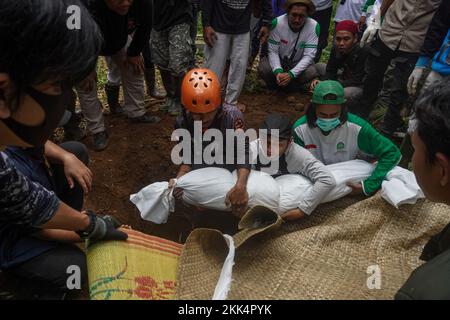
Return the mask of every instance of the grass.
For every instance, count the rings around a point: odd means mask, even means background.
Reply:
[[[329,35],[328,42],[328,46],[322,51],[322,55],[320,61],[320,62],[327,63],[328,60],[330,56],[331,50],[333,46],[333,40],[335,31],[334,16],[335,16],[338,3],[339,0],[333,0],[333,7],[332,20],[330,24]]]

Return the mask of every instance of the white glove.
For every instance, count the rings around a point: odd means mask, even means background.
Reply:
[[[373,16],[370,17],[367,22],[367,28],[364,33],[360,42],[361,47],[363,47],[373,41],[375,36],[377,33],[380,28],[381,30],[381,11],[378,12],[378,13]]]
[[[418,84],[422,77],[424,72],[425,68],[421,67],[415,67],[408,80],[407,87],[408,93],[411,95],[415,95],[416,93]]]

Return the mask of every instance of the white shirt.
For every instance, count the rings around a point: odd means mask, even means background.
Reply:
[[[331,7],[332,7],[332,0],[312,0],[316,8],[316,11],[319,11],[327,9]]]
[[[313,187],[306,192],[302,200],[298,205],[298,208],[308,215],[312,213],[315,209],[335,186],[336,182],[332,174],[326,166],[312,155],[309,151],[295,143],[293,141],[288,147],[285,153],[285,157],[287,165],[287,169],[290,174],[300,174],[310,179],[313,183]],[[270,160],[266,157],[259,139],[250,142],[250,153],[251,163],[253,164],[257,163],[258,156],[260,157],[260,161],[264,163],[269,163]],[[274,176],[280,172],[270,172],[269,168],[264,168],[264,172],[265,172]],[[271,161],[279,161],[278,158]],[[271,167],[280,168],[277,165]]]
[[[318,127],[309,127],[306,116],[299,119],[294,126],[293,133],[295,142],[303,146],[313,154],[318,159],[327,165],[353,160],[359,158],[376,157],[378,161],[376,168],[370,177],[363,182],[363,187],[365,195],[371,195],[379,188],[387,173],[397,165],[401,158],[401,154],[397,147],[388,139],[383,136],[367,122],[354,115],[349,113],[348,116],[348,121],[333,130],[327,135],[322,134]]]
[[[367,20],[368,19],[373,16],[374,16],[380,11],[382,3],[382,0],[376,0],[373,5],[367,8],[367,12],[363,12],[362,15],[362,16],[366,16]]]
[[[281,60],[285,57],[290,58],[294,50],[295,44],[297,41],[297,51],[292,61],[297,64],[293,69],[289,70],[296,79],[297,77],[310,66],[314,64],[314,59],[316,54],[320,31],[319,24],[314,20],[310,18],[307,19],[300,33],[293,32],[289,26],[287,13],[273,20],[272,24],[272,28],[269,40],[269,61],[273,71],[282,69]]]
[[[336,10],[336,14],[334,20],[335,22],[339,22],[345,20],[351,20],[355,22],[355,23],[359,22],[360,18],[362,15],[362,9],[366,2],[366,0],[346,0],[344,4],[340,4],[342,3],[340,1]]]

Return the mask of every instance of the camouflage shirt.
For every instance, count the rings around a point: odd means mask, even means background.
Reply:
[[[9,161],[4,153],[0,153],[0,269],[6,269],[20,264],[52,248],[53,244],[30,237],[30,235],[39,231],[39,227],[49,221],[56,213],[59,207],[60,201],[56,194],[46,189],[39,184],[31,181],[14,167]]]

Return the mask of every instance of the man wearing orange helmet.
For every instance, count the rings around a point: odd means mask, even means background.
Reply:
[[[211,129],[215,129],[221,132],[223,139],[223,146],[228,146],[232,144],[235,148],[235,136],[230,137],[226,135],[227,130],[231,130],[235,132],[243,133],[245,129],[244,117],[241,111],[235,106],[223,106],[221,96],[221,86],[217,77],[211,70],[205,69],[192,69],[185,77],[182,84],[182,104],[184,107],[183,113],[178,117],[175,125],[176,129],[184,129],[190,132],[192,146],[194,143],[194,124],[200,122],[203,133]],[[231,164],[226,162],[226,147],[223,148],[223,164],[215,162],[211,165],[206,164],[202,157],[201,163],[196,163],[192,153],[190,163],[183,163],[180,168],[176,178],[179,178],[192,170],[203,168],[208,166],[221,167],[225,168],[231,171],[237,170],[238,174],[238,179],[236,184],[228,193],[226,199],[227,204],[231,204],[234,214],[241,216],[245,211],[248,203],[247,182],[251,167],[249,163],[249,143],[246,139],[244,146],[244,150],[238,150],[234,149],[234,160]],[[176,187],[174,194],[176,198],[181,198],[183,191]],[[208,146],[210,142],[202,142],[202,151]],[[170,186],[173,186],[175,181],[171,179]],[[193,146],[190,150],[195,150]]]

